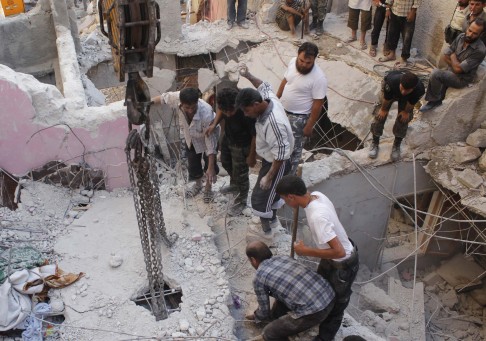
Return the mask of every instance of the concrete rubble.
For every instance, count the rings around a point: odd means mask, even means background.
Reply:
[[[166,320],[156,321],[148,309],[138,304],[148,286],[131,192],[126,189],[128,182],[125,153],[126,115],[122,97],[109,98],[106,92],[124,88],[113,73],[112,56],[108,41],[100,32],[96,10],[91,3],[86,12],[69,1],[40,0],[34,9],[13,19],[0,21],[0,88],[0,105],[9,116],[0,130],[0,166],[12,174],[22,176],[18,188],[21,197],[16,211],[0,207],[0,244],[12,246],[27,242],[69,272],[85,272],[85,276],[72,286],[49,292],[51,308],[65,318],[55,334],[45,340],[110,340],[119,337],[171,339],[200,338],[242,340],[257,336],[262,330],[243,318],[257,306],[251,283],[254,273],[244,254],[245,241],[258,238],[259,223],[248,207],[240,217],[228,218],[225,213],[234,199],[218,193],[208,206],[201,198],[183,199],[184,180],[169,167],[159,166],[160,189],[166,229],[180,236],[173,247],[162,249],[164,279],[172,294],[181,292],[181,300]],[[346,24],[346,3],[330,2],[325,27],[326,34],[316,41],[321,51],[317,62],[328,78],[329,120],[357,138],[357,149],[312,155],[303,166],[303,178],[310,187],[330,195],[349,233],[359,246],[361,265],[351,302],[336,340],[355,334],[369,340],[483,340],[486,336],[486,287],[481,256],[465,257],[463,250],[447,249],[447,258],[427,250],[420,254],[418,270],[409,262],[418,251],[414,223],[388,199],[411,196],[415,184],[420,194],[442,188],[450,192],[467,211],[486,218],[486,150],[486,67],[480,66],[477,82],[462,90],[449,90],[442,106],[427,114],[415,113],[402,149],[402,162],[391,164],[389,158],[396,110],[392,110],[385,126],[379,157],[374,161],[367,158],[369,127],[384,72],[366,52],[342,41],[350,34]],[[250,1],[249,29],[226,30],[226,20],[181,25],[180,8],[169,0],[156,0],[166,10],[161,42],[156,47],[154,77],[146,80],[152,96],[178,88],[177,62],[189,57],[210,56],[211,63],[197,70],[197,85],[203,93],[221,83],[233,82],[241,88],[251,85],[239,75],[238,65],[245,62],[250,71],[277,89],[290,60],[296,56],[298,42],[277,28],[274,22],[278,1]],[[429,1],[423,11],[434,9],[431,17],[419,12],[413,61],[424,75],[433,70],[424,58],[436,61],[442,46],[437,38],[431,47],[426,38],[433,31],[441,35],[442,29],[429,27],[452,11],[452,5],[436,0]],[[173,158],[172,144],[181,138],[170,124],[171,113],[164,107],[153,107],[155,134],[164,161]],[[271,231],[274,254],[290,254],[290,210],[279,210],[280,225]],[[315,328],[292,339],[309,340],[318,334]],[[214,191],[227,184],[229,177],[221,171]],[[300,237],[309,239],[309,231],[304,225]],[[484,243],[484,237],[470,234],[475,242]],[[315,259],[301,259],[315,267]],[[257,177],[252,173],[249,180],[253,186]],[[431,213],[432,208],[424,204],[423,210]],[[469,253],[473,244],[463,243]],[[410,160],[420,164],[412,169]],[[17,337],[3,337],[7,341]]]

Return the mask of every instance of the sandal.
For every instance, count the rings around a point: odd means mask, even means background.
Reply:
[[[355,42],[353,41],[357,41],[357,38],[352,37],[350,37],[348,38],[343,42],[350,44],[349,43]]]
[[[204,191],[203,196],[204,203],[210,203],[214,198],[214,191],[213,193],[210,189],[209,191]]]
[[[376,57],[377,52],[377,48],[375,46],[371,46],[369,51],[369,55],[372,57]]]
[[[366,50],[368,47],[367,43],[365,41],[364,43],[360,43],[360,49],[362,50]]]
[[[396,60],[396,57],[391,57],[390,54],[387,55],[383,57],[378,58],[379,62],[383,62],[394,61]]]
[[[185,195],[187,199],[188,198],[192,198],[196,196],[202,189],[202,185],[197,183],[195,183],[191,188],[187,190]]]

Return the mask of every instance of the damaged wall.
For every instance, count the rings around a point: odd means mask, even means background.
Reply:
[[[178,39],[182,36],[181,27],[181,11],[180,2],[172,0],[155,0],[159,5],[160,9],[161,21],[161,40],[168,39],[168,41]]]

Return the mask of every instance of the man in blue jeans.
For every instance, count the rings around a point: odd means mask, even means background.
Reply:
[[[248,30],[249,26],[246,22],[247,0],[227,0],[227,21],[228,25],[227,29],[230,30],[232,29],[235,23],[236,18],[236,24],[240,27]],[[236,11],[236,2],[238,2],[238,6]]]

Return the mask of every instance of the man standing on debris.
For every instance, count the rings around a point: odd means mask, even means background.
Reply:
[[[258,90],[247,88],[241,90],[236,98],[236,107],[241,108],[246,116],[256,119],[256,152],[262,159],[262,165],[251,198],[251,203],[254,214],[260,217],[262,228],[266,236],[270,238],[272,234],[272,227],[276,227],[278,223],[276,215],[277,209],[281,207],[283,203],[275,191],[275,187],[279,180],[290,171],[290,157],[294,144],[294,140],[291,127],[282,105],[274,93],[270,84],[262,81],[249,73],[246,66],[241,66],[240,71],[241,75],[249,80]]]
[[[230,185],[220,189],[221,193],[235,193],[236,197],[234,203],[228,213],[232,216],[236,216],[240,214],[246,206],[249,189],[249,167],[255,166],[256,162],[255,139],[255,119],[245,116],[242,110],[235,107],[236,98],[238,94],[238,90],[234,88],[224,88],[217,93],[216,99],[218,107],[216,118],[206,132],[207,136],[211,134],[221,121],[224,125],[224,133],[221,145],[221,163],[230,176]]]
[[[486,55],[486,47],[480,38],[484,31],[485,23],[482,19],[478,18],[470,24],[466,33],[461,33],[445,51],[441,59],[448,65],[448,70],[434,69],[430,77],[425,98],[428,102],[419,109],[423,112],[428,111],[442,104],[444,98],[448,87],[457,88],[463,88],[473,81],[476,75],[476,72]]]
[[[284,107],[291,125],[295,143],[291,158],[291,163],[292,167],[290,173],[295,175],[302,156],[302,151],[306,136],[310,138],[314,126],[319,120],[326,97],[327,89],[327,80],[323,71],[315,62],[318,55],[318,48],[314,43],[306,42],[299,47],[297,57],[291,59],[286,72],[277,92],[277,97],[279,97]]]
[[[398,103],[398,112],[393,129],[393,133],[395,137],[392,149],[391,156],[392,161],[397,161],[400,156],[400,149],[401,143],[407,132],[408,124],[413,118],[413,110],[415,105],[425,93],[425,88],[423,84],[416,75],[410,72],[392,71],[384,77],[382,84],[381,107],[375,116],[370,129],[373,137],[368,156],[373,160],[378,156],[379,148],[379,140],[383,133],[384,126],[391,106],[396,100]]]
[[[303,179],[292,175],[287,175],[281,179],[277,186],[276,191],[284,200],[287,205],[293,208],[304,208],[315,247],[307,246],[301,241],[294,243],[294,251],[301,256],[321,258],[317,272],[324,278],[329,281],[336,294],[336,301],[332,310],[325,320],[319,326],[319,336],[314,340],[333,340],[341,325],[345,310],[348,305],[352,293],[351,286],[356,277],[359,267],[359,260],[357,248],[348,237],[344,228],[339,220],[335,209],[332,203],[323,193],[316,191],[309,193]]]
[[[247,29],[250,27],[246,21],[247,4],[247,0],[227,0],[227,29],[230,30],[232,29],[235,23],[236,18],[236,24],[242,28]],[[238,6],[236,11],[236,2],[238,2]]]
[[[280,6],[276,14],[276,22],[280,29],[284,31],[290,31],[292,36],[296,35],[295,27],[302,21],[304,26],[304,32],[307,34],[309,31],[309,17],[310,1],[305,5],[303,0],[281,0]]]
[[[195,88],[186,88],[178,92],[167,92],[152,99],[155,104],[166,104],[174,110],[177,110],[179,114],[179,123],[182,129],[185,140],[184,148],[187,150],[189,181],[195,181],[194,185],[185,193],[186,197],[193,197],[199,193],[203,186],[203,177],[206,176],[206,182],[204,190],[204,202],[208,203],[212,200],[213,194],[211,190],[212,185],[216,180],[219,169],[216,162],[216,158],[219,135],[219,127],[213,130],[211,134],[205,135],[206,131],[214,119],[215,115],[210,105],[199,98],[199,90]],[[204,160],[205,166],[203,171],[201,158]]]
[[[396,50],[399,40],[401,34],[402,36],[403,45],[401,55],[401,63],[405,64],[410,56],[410,52],[412,40],[415,28],[416,16],[417,10],[423,0],[386,0],[386,15],[389,20],[389,27],[387,41],[387,45],[390,52],[387,55],[380,59],[381,62],[391,61],[396,60]]]
[[[270,321],[263,329],[263,340],[268,341],[287,341],[288,337],[309,329],[325,320],[333,307],[335,295],[331,286],[327,281],[312,270],[295,260],[287,256],[274,256],[266,244],[256,241],[247,245],[246,254],[252,266],[256,269],[256,273],[253,284],[258,303],[258,308],[252,315],[247,315],[246,319],[253,320],[257,322]],[[270,296],[276,299],[271,309],[270,305]]]

